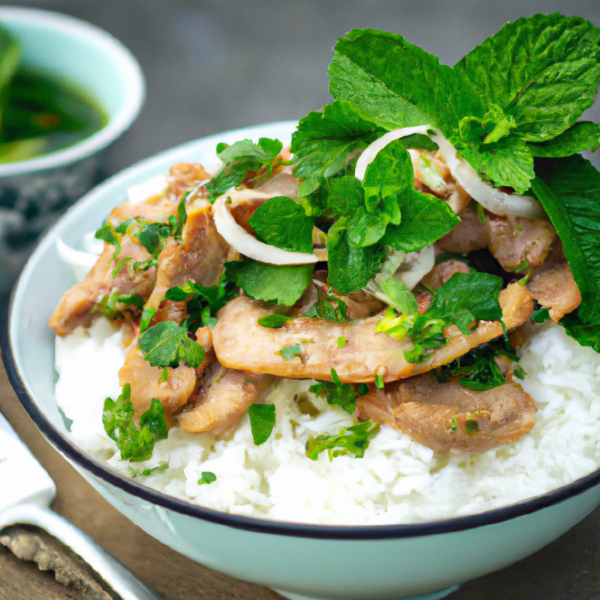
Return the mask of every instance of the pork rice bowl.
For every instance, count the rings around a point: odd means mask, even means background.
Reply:
[[[600,32],[586,20],[553,14],[511,22],[451,68],[396,34],[356,29],[338,41],[329,73],[333,103],[301,119],[290,141],[264,138],[217,145],[218,166],[183,163],[133,189],[86,243],[100,255],[84,257],[59,241],[59,253],[79,270],[89,260],[92,269],[64,295],[49,323],[56,332],[56,398],[75,442],[119,471],[178,498],[226,512],[289,521],[337,524],[409,523],[472,514],[542,494],[596,470],[600,462],[600,173],[580,153],[600,145],[600,125],[578,119],[593,102],[600,76]]]

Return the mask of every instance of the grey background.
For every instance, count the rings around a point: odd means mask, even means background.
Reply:
[[[421,1],[363,0],[303,0],[270,2],[266,0],[41,0],[6,4],[37,7],[63,12],[87,20],[105,29],[127,45],[140,62],[147,79],[147,100],[138,122],[110,151],[106,176],[173,145],[221,131],[278,120],[297,119],[329,101],[326,72],[336,38],[354,27],[370,27],[402,33],[408,40],[439,56],[444,63],[452,64],[509,20],[539,12],[558,12],[585,17],[600,27],[600,0],[437,0]],[[600,599],[600,514],[598,510],[560,540],[516,566],[469,583],[450,597],[454,600],[546,599]],[[586,116],[600,122],[600,108],[593,108]],[[600,152],[592,158],[598,167]]]

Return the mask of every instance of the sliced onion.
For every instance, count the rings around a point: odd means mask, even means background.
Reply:
[[[278,265],[296,265],[316,263],[320,259],[314,254],[286,251],[259,241],[236,222],[227,207],[226,200],[232,193],[226,193],[215,201],[213,208],[214,221],[218,232],[235,250],[248,257],[264,263]]]
[[[442,156],[453,176],[469,195],[489,211],[497,215],[509,215],[530,218],[542,218],[546,215],[538,200],[530,196],[511,195],[503,192],[483,182],[473,168],[463,159],[459,157],[456,148],[437,130],[435,135],[429,135],[430,139],[438,144]]]
[[[77,283],[83,281],[88,273],[98,260],[98,255],[74,249],[65,244],[62,238],[58,237],[56,241],[56,246],[59,257],[63,262],[70,266]]]
[[[364,179],[368,165],[372,162],[379,151],[393,141],[415,134],[421,134],[426,135],[430,125],[419,126],[402,128],[391,131],[379,138],[369,145],[360,156],[357,161],[355,169],[355,177],[361,181]]]

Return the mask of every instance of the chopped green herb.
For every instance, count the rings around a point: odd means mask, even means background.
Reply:
[[[369,392],[369,388],[367,384],[363,383],[359,383],[358,386],[358,391],[360,395],[364,395],[368,393]]]
[[[479,220],[481,224],[485,225],[487,223],[487,219],[485,213],[484,207],[479,203],[477,203],[476,209],[478,217]]]
[[[530,264],[528,260],[525,260],[519,264],[515,270],[515,273],[519,273],[527,270],[530,268]]]
[[[467,419],[465,424],[465,428],[467,435],[474,435],[478,433],[479,431],[479,426],[478,421],[471,419]]]
[[[211,472],[202,472],[202,476],[198,481],[198,485],[209,484],[215,482],[217,478],[215,474]]]
[[[294,319],[294,317],[284,315],[276,314],[272,314],[261,317],[257,321],[259,325],[268,328],[279,328],[290,320]]]
[[[339,338],[338,336],[337,343],[338,349],[340,349],[344,347],[346,345],[347,341],[345,337],[341,336]]]
[[[92,308],[90,312],[92,314],[99,312],[105,317],[111,321],[118,319],[125,319],[126,313],[133,314],[137,314],[137,310],[142,309],[144,305],[144,300],[140,297],[134,294],[119,295],[118,289],[114,288],[108,296],[102,296],[96,304]]]
[[[211,203],[230,189],[237,186],[243,182],[249,172],[254,173],[253,184],[260,184],[256,174],[265,167],[265,178],[271,176],[274,161],[281,151],[283,146],[280,141],[261,137],[257,145],[248,139],[237,142],[230,146],[223,143],[217,145],[217,155],[224,164],[206,185],[209,195],[208,199]]]
[[[514,370],[514,376],[520,379],[524,379],[526,375],[525,371],[523,369],[520,365],[517,365]]]
[[[102,418],[105,431],[116,443],[121,455],[121,459],[136,462],[144,461],[151,458],[156,440],[166,437],[167,424],[162,405],[159,400],[153,398],[151,408],[140,417],[140,430],[133,423],[134,408],[130,400],[130,384],[126,384],[116,402],[108,397],[104,403]]]
[[[117,265],[111,272],[111,276],[114,280],[121,270],[132,258],[133,257],[124,257],[126,258],[121,259]]]
[[[345,302],[338,297],[331,294],[332,290],[331,288],[327,294],[323,294],[319,286],[316,286],[317,296],[317,300],[314,306],[305,313],[302,317],[315,317],[327,319],[339,322],[347,322],[347,306]]]
[[[356,394],[354,388],[351,384],[342,383],[336,371],[332,367],[331,372],[332,382],[320,381],[310,387],[309,392],[319,395],[324,391],[329,405],[340,405],[348,414],[353,414],[356,408]]]
[[[168,469],[169,465],[168,463],[163,463],[155,467],[142,469],[134,469],[130,466],[128,466],[128,474],[135,477],[140,476],[146,477],[152,475],[164,473]]]
[[[383,389],[385,386],[384,381],[382,375],[377,374],[375,378],[375,385],[377,389]]]
[[[164,367],[162,371],[161,378],[161,382],[166,382],[168,378],[168,371],[167,367]]]
[[[319,453],[327,450],[329,455],[330,460],[338,456],[347,455],[352,455],[358,458],[363,458],[371,439],[380,431],[380,425],[372,426],[372,421],[366,421],[357,425],[345,428],[341,428],[337,435],[322,435],[315,438],[309,438],[306,444],[306,455],[309,459],[317,461]]]
[[[153,367],[177,367],[183,361],[192,368],[197,368],[202,362],[204,358],[204,350],[202,346],[188,337],[188,329],[184,326],[179,326],[175,321],[163,321],[146,330],[140,337],[138,343],[146,361]]]
[[[155,308],[145,308],[142,313],[140,323],[140,334],[142,334],[147,330],[151,323],[157,311]]]
[[[285,361],[291,361],[294,357],[302,355],[302,350],[300,344],[295,344],[293,345],[282,348],[280,351],[276,352],[283,357]]]
[[[270,436],[275,425],[276,419],[275,404],[252,404],[248,411],[250,420],[251,428],[254,444],[258,446],[266,442]]]

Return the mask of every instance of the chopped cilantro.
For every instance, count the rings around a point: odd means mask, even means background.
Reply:
[[[151,475],[164,473],[168,468],[169,464],[165,462],[157,466],[150,468],[138,469],[134,469],[130,466],[128,466],[128,474],[135,477],[138,476],[142,476],[146,477]]]
[[[192,368],[198,368],[204,358],[204,350],[202,346],[188,337],[188,327],[178,325],[175,321],[163,321],[146,330],[140,337],[138,341],[139,347],[147,361],[154,367],[177,367],[183,361]]]
[[[118,319],[124,319],[127,313],[135,313],[144,306],[144,300],[140,297],[134,294],[119,295],[118,289],[114,288],[108,296],[102,296],[96,304],[92,308],[90,313],[100,312],[105,317],[111,321]]]
[[[383,389],[385,386],[383,378],[383,376],[379,374],[377,374],[375,378],[375,385],[377,389]]]
[[[283,146],[280,141],[261,137],[257,145],[248,139],[237,142],[230,146],[223,143],[217,144],[217,155],[224,164],[206,185],[209,195],[208,199],[211,203],[230,189],[237,186],[243,182],[249,172],[254,175],[253,183],[258,183],[257,174],[261,169],[265,168],[265,178],[271,175],[273,167],[273,162],[281,151]]]
[[[252,404],[248,411],[250,420],[251,428],[254,444],[258,446],[266,442],[270,436],[275,425],[276,419],[275,404]]]
[[[105,431],[116,443],[121,455],[121,459],[136,462],[148,460],[152,456],[155,440],[165,439],[167,435],[167,425],[162,404],[157,398],[153,399],[150,409],[141,415],[139,430],[133,422],[134,408],[130,400],[131,387],[127,383],[117,401],[107,398],[104,403],[102,418]]]
[[[310,387],[309,391],[317,396],[324,392],[327,399],[328,404],[341,406],[344,410],[350,414],[354,414],[356,407],[356,394],[353,385],[346,383],[342,383],[336,371],[332,367],[331,372],[332,382],[320,381]]]
[[[202,472],[202,476],[198,481],[198,485],[209,484],[215,482],[217,478],[215,474],[211,472]]]
[[[285,361],[291,361],[294,357],[302,355],[302,350],[300,344],[295,344],[290,346],[285,347],[278,351],[277,354],[281,355]]]
[[[347,341],[345,337],[344,336],[340,336],[339,338],[338,336],[337,343],[338,349],[340,349],[344,347],[346,345]]]
[[[294,317],[284,315],[276,314],[270,314],[259,318],[257,322],[260,326],[268,328],[279,328],[290,320],[294,319]]]
[[[309,459],[317,461],[319,453],[327,450],[329,455],[330,460],[338,456],[347,455],[353,455],[357,458],[363,458],[371,439],[380,431],[380,425],[373,426],[371,421],[364,422],[347,428],[341,428],[337,435],[322,435],[315,438],[310,437],[306,444],[306,455]]]

